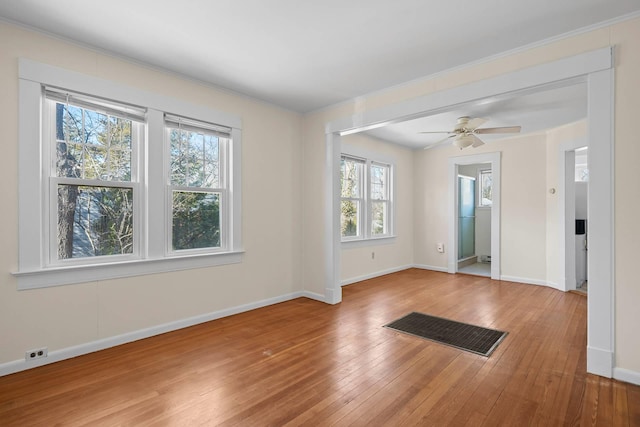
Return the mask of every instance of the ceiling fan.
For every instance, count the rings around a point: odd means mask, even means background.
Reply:
[[[450,134],[446,138],[424,148],[427,149],[433,148],[446,142],[453,139],[453,145],[460,149],[463,149],[470,146],[475,147],[479,147],[485,143],[476,135],[480,134],[518,133],[520,133],[521,126],[485,128],[479,129],[488,119],[480,118],[471,118],[466,115],[457,119],[457,123],[452,131],[439,131],[419,132],[422,133],[446,133]]]

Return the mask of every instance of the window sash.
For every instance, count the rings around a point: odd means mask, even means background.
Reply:
[[[171,120],[174,116],[165,114],[165,143],[167,172],[165,177],[166,183],[166,231],[165,256],[175,256],[223,252],[228,251],[231,246],[229,226],[231,227],[229,207],[229,193],[228,189],[230,181],[230,165],[229,146],[232,142],[231,135],[208,127],[194,126],[204,123],[195,120],[185,121],[181,117],[179,123]],[[219,193],[219,225],[220,229],[219,246],[182,249],[175,249],[173,244],[174,228],[174,215],[173,196],[175,192],[202,193]],[[169,151],[171,146],[170,134],[173,129],[218,137],[218,187],[210,187],[191,185],[177,185],[172,182],[171,169],[172,157]]]
[[[141,141],[143,133],[141,124],[116,110],[105,108],[98,101],[94,103],[90,102],[91,98],[85,96],[82,103],[76,99],[68,104],[87,110],[131,121],[131,139],[130,146],[127,150],[129,154],[129,180],[89,179],[81,177],[66,177],[57,175],[57,151],[58,147],[56,115],[56,104],[62,102],[51,95],[51,92],[45,91],[45,99],[43,103],[43,131],[42,158],[47,160],[48,170],[45,170],[46,181],[44,186],[49,190],[43,192],[44,206],[48,207],[47,211],[43,217],[44,221],[43,227],[49,244],[43,247],[44,254],[43,259],[45,267],[97,264],[131,260],[140,258],[140,249],[142,232],[141,227],[141,200],[143,196],[139,182],[140,169],[139,165]],[[65,258],[61,258],[58,249],[60,239],[58,227],[58,190],[60,185],[95,188],[124,188],[131,189],[132,195],[132,243],[132,252],[124,254],[111,254]],[[79,143],[82,147],[95,145],[85,142]],[[66,95],[64,101],[66,106]]]

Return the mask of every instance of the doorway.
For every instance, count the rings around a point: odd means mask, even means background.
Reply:
[[[458,242],[458,272],[474,275],[491,277],[491,220],[492,198],[492,172],[490,164],[472,164],[470,165],[459,165],[458,170]]]
[[[588,238],[589,230],[588,207],[589,180],[588,157],[588,148],[585,141],[573,141],[560,147],[561,182],[561,190],[564,197],[561,214],[562,238],[560,247],[564,248],[560,255],[565,259],[561,266],[565,273],[561,275],[564,279],[563,290],[568,291],[577,291],[586,294],[588,289]]]
[[[500,249],[501,161],[501,152],[454,157],[449,159],[449,234],[448,273],[460,272],[484,276],[500,281]],[[482,190],[481,185],[491,187],[489,192]],[[470,196],[472,192],[474,197],[467,201]],[[466,189],[461,188],[461,183]]]

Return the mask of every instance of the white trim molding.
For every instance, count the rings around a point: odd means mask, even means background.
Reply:
[[[528,278],[514,276],[502,275],[499,280],[533,285],[550,287],[556,289],[561,290],[557,283],[548,282],[544,280]]]
[[[439,272],[448,273],[448,268],[446,267],[434,266],[422,264],[414,264],[413,267],[414,268]]]
[[[375,278],[386,275],[398,272],[409,269],[413,267],[412,265],[405,265],[403,266],[395,267],[359,276],[341,280],[341,286],[345,286],[362,281]]]
[[[622,381],[640,386],[640,372],[638,372],[626,369],[616,367],[613,371],[613,377],[614,379]]]

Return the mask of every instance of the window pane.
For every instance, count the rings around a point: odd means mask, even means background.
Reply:
[[[78,107],[56,103],[56,175],[60,177],[70,177],[88,179],[131,181],[131,159],[132,121],[109,116]]]
[[[386,166],[372,164],[370,169],[371,171],[371,200],[388,200],[388,167]]]
[[[95,187],[88,186],[66,185],[60,184],[58,188],[57,219],[58,231],[58,259],[77,258],[108,255],[129,254],[133,252],[133,190],[129,188]]]
[[[173,191],[173,220],[172,241],[173,249],[178,250],[202,248],[213,248],[220,247],[220,193],[191,192]]]
[[[383,235],[387,233],[386,227],[387,209],[387,202],[372,202],[372,218],[371,229],[372,235]]]
[[[212,135],[175,129],[170,129],[171,183],[175,185],[196,187],[215,188],[220,188],[219,173],[219,138]]]
[[[344,237],[354,237],[359,235],[358,217],[359,207],[359,202],[355,201],[341,201],[341,235]]]
[[[480,185],[481,191],[480,206],[492,206],[492,175],[491,171],[487,170],[488,171],[481,171],[480,176]]]
[[[364,163],[343,157],[341,160],[341,197],[352,198],[362,198],[362,186],[361,181],[363,165]]]

